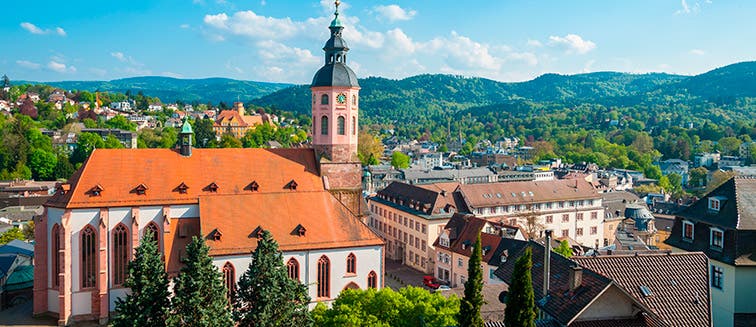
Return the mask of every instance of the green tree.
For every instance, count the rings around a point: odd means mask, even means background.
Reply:
[[[123,144],[114,136],[112,134],[108,134],[104,140],[103,148],[109,149],[113,149],[124,148]]]
[[[748,150],[746,158],[747,164],[753,165],[756,164],[756,142],[752,142],[748,147]]]
[[[222,277],[218,269],[213,265],[212,260],[208,255],[209,248],[201,237],[194,236],[186,248],[186,257],[183,261],[183,265],[177,278],[175,278],[174,293],[171,303],[173,310],[170,314],[167,321],[168,326],[210,327],[217,326],[233,326],[234,324],[226,295],[227,291],[222,281]]]
[[[536,312],[535,299],[533,288],[531,273],[532,265],[532,250],[528,246],[521,257],[516,260],[514,269],[507,296],[504,320],[507,327],[535,327]]]
[[[54,169],[54,179],[68,179],[72,175],[75,170],[74,166],[71,163],[66,155],[62,154],[58,154],[55,168]]]
[[[669,179],[668,175],[666,176],[662,176],[659,180],[659,185],[664,191],[669,193],[673,192],[673,186]]]
[[[0,234],[0,245],[4,245],[13,240],[26,240],[26,238],[23,231],[21,230],[17,227],[14,227]]]
[[[667,177],[671,187],[671,191],[674,192],[678,192],[682,191],[682,176],[676,173],[671,173],[666,176]]]
[[[223,134],[219,143],[219,147],[222,148],[242,148],[243,146],[240,140],[239,140],[232,135],[230,134]]]
[[[57,164],[57,157],[54,153],[35,147],[29,155],[29,167],[32,172],[32,177],[36,180],[53,180],[55,176],[55,168]]]
[[[567,258],[570,258],[573,254],[572,248],[570,246],[567,240],[562,240],[557,248],[556,247],[553,251]]]
[[[71,162],[75,164],[84,162],[89,156],[94,149],[99,148],[104,148],[105,146],[104,140],[98,134],[85,132],[79,134],[76,146],[74,150],[71,155]]]
[[[409,166],[410,161],[410,157],[407,155],[403,153],[398,151],[394,151],[392,154],[391,165],[397,169],[401,169],[408,168]]]
[[[125,117],[120,115],[116,115],[116,116],[110,119],[105,122],[105,126],[108,128],[118,129],[130,131],[136,131],[136,127],[137,127],[136,123],[130,121]]]
[[[705,186],[707,178],[708,172],[707,168],[701,167],[690,169],[689,174],[689,184],[693,187],[698,187]]]
[[[125,298],[116,299],[116,315],[113,321],[113,326],[117,327],[136,326],[166,326],[166,321],[171,307],[169,297],[169,283],[164,263],[161,257],[158,246],[151,233],[146,233],[139,245],[135,250],[134,259],[128,263],[128,274],[124,284],[130,291]]]
[[[235,321],[242,326],[307,326],[311,325],[308,309],[309,297],[307,287],[296,280],[289,278],[287,268],[284,264],[282,255],[276,242],[269,231],[265,230],[252,255],[252,260],[247,270],[241,277],[238,284],[238,290],[233,301]]]
[[[213,129],[213,121],[209,119],[200,119],[194,121],[193,126],[193,130],[195,134],[195,138],[194,139],[197,147],[202,148],[209,147],[217,137]]]
[[[726,137],[719,139],[718,144],[719,149],[723,155],[737,155],[741,142],[740,140],[735,137]]]
[[[458,326],[463,327],[484,327],[484,322],[480,313],[481,307],[485,302],[482,293],[483,282],[482,269],[482,249],[480,232],[478,233],[475,244],[474,242],[471,256],[468,262],[468,278],[464,285],[464,296],[461,300],[460,309],[458,316]]]
[[[383,155],[384,147],[380,139],[367,131],[364,130],[359,132],[358,137],[358,156],[363,165],[373,165],[378,164],[378,159]]]

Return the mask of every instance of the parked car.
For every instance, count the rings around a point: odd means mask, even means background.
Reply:
[[[427,275],[423,277],[423,284],[428,287],[432,289],[436,289],[440,287],[441,285],[439,281],[434,277],[432,276]]]
[[[439,285],[439,287],[431,291],[435,293],[436,292],[450,290],[452,289],[449,286],[445,285]]]

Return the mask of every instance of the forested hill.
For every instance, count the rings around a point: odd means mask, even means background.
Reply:
[[[135,94],[141,92],[147,96],[156,97],[167,103],[176,101],[205,103],[210,102],[217,103],[221,101],[230,102],[238,100],[248,101],[291,86],[291,84],[246,81],[223,78],[183,79],[155,76],[146,76],[120,79],[109,81],[68,81],[39,83],[35,82],[27,82],[34,84],[45,84],[68,90],[109,91],[124,93],[128,91]]]
[[[602,72],[572,75],[546,74],[530,81],[515,83],[504,83],[482,78],[471,78],[449,75],[419,75],[399,80],[371,77],[360,80],[361,109],[367,118],[394,121],[411,120],[421,117],[438,114],[445,116],[467,108],[525,101],[546,104],[559,104],[572,106],[588,103],[610,106],[649,105],[667,105],[671,102],[693,102],[720,101],[740,97],[756,97],[756,62],[743,62],[724,67],[696,76],[685,76],[660,73],[640,74],[631,74],[612,72]],[[252,103],[306,114],[310,113],[310,96],[309,85],[300,85],[283,89],[257,99]]]

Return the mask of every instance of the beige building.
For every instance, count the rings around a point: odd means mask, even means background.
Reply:
[[[375,196],[368,199],[370,211],[367,223],[386,243],[386,258],[396,260],[417,270],[427,273],[433,273],[435,261],[433,244],[453,214],[458,211],[460,201],[459,196],[453,191],[460,185],[456,183],[441,183],[421,185],[411,185],[398,182],[393,182]]]

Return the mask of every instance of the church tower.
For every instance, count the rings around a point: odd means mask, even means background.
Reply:
[[[357,156],[358,134],[358,125],[359,87],[358,80],[355,74],[347,65],[347,53],[349,49],[345,41],[342,37],[343,26],[339,18],[339,13],[338,9],[340,2],[336,0],[335,16],[330,25],[330,37],[323,48],[325,55],[324,66],[318,70],[313,79],[311,86],[311,98],[313,126],[312,130],[313,146],[320,161],[321,171],[328,189],[361,189],[361,167]]]

